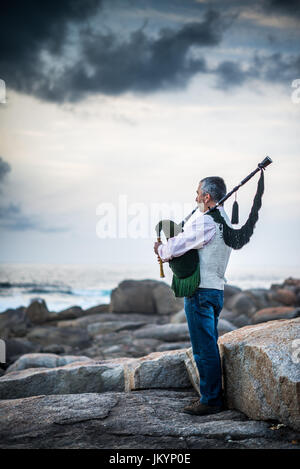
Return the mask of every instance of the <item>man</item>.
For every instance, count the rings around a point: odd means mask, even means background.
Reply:
[[[154,251],[165,263],[173,258],[180,256],[190,249],[198,249],[200,264],[200,284],[193,296],[184,298],[184,305],[190,336],[194,358],[200,375],[200,391],[201,397],[190,405],[185,407],[183,411],[190,414],[205,415],[220,412],[223,408],[222,378],[221,363],[217,341],[218,337],[218,319],[223,306],[225,274],[232,248],[226,245],[222,237],[222,225],[215,222],[211,216],[195,211],[195,218],[185,225],[183,232],[168,240],[167,244],[154,243]],[[201,212],[207,211],[226,195],[226,186],[223,179],[219,177],[206,177],[200,181],[197,191],[196,201]],[[232,226],[224,208],[220,204],[218,208],[229,226]]]

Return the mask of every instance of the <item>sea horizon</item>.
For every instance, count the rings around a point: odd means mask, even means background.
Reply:
[[[57,312],[73,306],[78,306],[85,309],[101,304],[109,304],[111,292],[121,281],[131,279],[137,280],[148,279],[163,281],[170,285],[172,278],[172,272],[168,264],[164,264],[165,278],[160,278],[158,262],[151,264],[131,264],[63,263],[59,264],[39,263],[0,263],[0,314],[8,309],[13,309],[23,306],[27,307],[34,299],[44,299],[49,310]],[[296,266],[272,266],[252,265],[242,266],[233,264],[228,266],[225,276],[228,284],[239,287],[243,290],[251,288],[270,288],[272,284],[279,284],[289,277],[300,277],[300,268]]]

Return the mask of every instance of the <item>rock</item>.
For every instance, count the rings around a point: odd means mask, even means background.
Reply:
[[[131,362],[127,364],[127,375],[126,390],[136,390],[148,388],[188,388],[192,386],[185,366],[186,352],[185,350],[171,350],[173,351],[161,352],[155,352]]]
[[[62,345],[69,345],[73,347],[82,348],[89,346],[91,338],[86,329],[82,328],[63,328],[52,326],[37,326],[30,331],[27,335],[27,338],[34,343],[44,346],[55,344]]]
[[[174,293],[166,283],[148,279],[146,280],[126,280],[122,282],[112,291],[111,295],[110,312],[126,313],[133,312],[147,314],[168,314],[178,312],[183,306],[183,300],[180,298],[175,298]]]
[[[90,324],[87,327],[88,333],[93,336],[100,334],[103,334],[111,332],[117,332],[123,330],[134,330],[139,328],[145,325],[147,323],[143,322],[123,321],[112,321],[110,322],[98,322]]]
[[[71,347],[70,346],[54,344],[52,344],[44,347],[40,347],[40,352],[44,353],[48,353],[61,354],[68,353],[71,349]]]
[[[93,315],[88,315],[75,319],[63,320],[59,320],[56,322],[56,326],[59,327],[74,327],[76,328],[81,327],[86,327],[90,324],[102,321],[104,318],[100,316],[98,315],[100,314],[91,314]]]
[[[273,432],[268,423],[249,420],[240,412],[229,410],[209,416],[199,417],[183,413],[182,408],[189,403],[197,394],[192,390],[149,389],[132,393],[116,392],[41,396],[0,402],[0,430],[1,436],[0,449],[31,448],[69,449],[74,448],[114,449],[122,453],[122,449],[178,449],[184,451],[193,448],[229,449],[238,448],[300,448],[290,442],[295,438],[295,433],[286,427]]]
[[[222,319],[220,318],[218,322],[218,335],[220,336],[232,331],[236,329],[236,327],[226,319]]]
[[[110,310],[110,305],[108,304],[101,304],[84,310],[84,315],[90,315],[101,314],[105,312],[109,312]]]
[[[185,340],[189,340],[189,332],[187,323],[183,324],[176,324],[154,325],[149,325],[142,328],[138,330],[133,333],[134,337],[139,338],[154,338],[163,341],[168,342],[172,342]]]
[[[26,315],[32,324],[36,324],[39,325],[45,323],[49,318],[54,316],[50,315],[46,304],[44,300],[40,299],[34,301],[30,304],[26,310]]]
[[[244,314],[249,317],[250,317],[256,312],[257,308],[254,299],[249,296],[250,295],[246,293],[242,291],[243,292],[241,292],[230,297],[226,304],[226,308],[233,312],[237,314]]]
[[[190,341],[188,342],[184,342],[164,343],[158,346],[156,349],[157,352],[167,351],[172,350],[185,349],[190,347],[191,345]]]
[[[186,317],[185,310],[183,309],[173,315],[172,316],[170,322],[174,324],[185,323],[186,321]]]
[[[76,319],[82,316],[83,312],[82,308],[78,306],[74,306],[70,307],[57,313],[56,314],[56,320],[62,321],[63,320]]]
[[[234,295],[242,291],[239,287],[231,285],[225,283],[224,286],[224,305],[225,305],[229,298]]]
[[[8,373],[15,371],[23,370],[29,368],[53,368],[63,366],[75,362],[81,362],[94,361],[89,358],[85,356],[59,356],[55,354],[45,353],[32,353],[23,355],[16,361],[12,365],[11,364],[5,372]]]
[[[120,365],[98,365],[94,363],[80,364],[72,363],[67,365],[53,368],[30,368],[19,371],[13,371],[4,375],[0,379],[0,399],[17,399],[23,397],[56,394],[66,394],[70,393],[74,394],[83,393],[96,392],[119,391],[124,390],[124,368]]]
[[[22,358],[14,365],[10,369],[5,375],[0,378],[0,399],[10,399],[47,394],[63,394],[72,393],[117,391],[124,390],[128,391],[146,388],[184,388],[192,386],[185,364],[187,357],[185,350],[173,350],[166,352],[155,352],[137,359],[119,359],[113,363],[107,360],[104,362],[92,360],[85,357],[62,357],[51,355],[36,354]],[[28,368],[31,364],[34,367]],[[36,366],[44,366],[39,368]]]
[[[23,306],[14,310],[10,309],[0,314],[0,337],[5,340],[11,337],[23,337],[27,332],[30,326],[30,322],[26,315],[26,310]]]
[[[232,324],[237,327],[242,327],[246,325],[250,325],[251,323],[251,319],[247,316],[244,314],[237,314],[233,312],[223,309],[220,315],[220,319],[224,319],[228,321]]]
[[[260,309],[270,306],[269,290],[264,288],[251,288],[253,289],[248,289],[243,291],[243,294],[245,294],[249,296],[253,301],[257,310]]]
[[[10,338],[12,339],[8,339],[5,341],[6,347],[6,362],[9,364],[13,362],[18,359],[18,358],[24,354],[26,354],[37,351],[40,347],[36,344],[34,344],[28,340],[24,338]]]
[[[297,430],[300,430],[300,390],[299,346],[300,328],[300,318],[295,319],[272,321],[265,324],[244,327],[224,335],[218,340],[222,356],[227,404],[229,408],[240,410],[252,419],[263,420],[276,420]]]
[[[254,324],[281,319],[289,319],[297,317],[300,315],[300,308],[286,307],[281,306],[279,307],[273,307],[265,308],[256,312],[252,318],[252,323]]]
[[[292,287],[300,288],[300,279],[297,279],[290,277],[288,278],[284,281],[283,286],[294,286]]]
[[[287,306],[294,305],[295,305],[297,301],[297,297],[295,293],[292,291],[285,288],[279,288],[273,293],[271,298],[280,303]]]

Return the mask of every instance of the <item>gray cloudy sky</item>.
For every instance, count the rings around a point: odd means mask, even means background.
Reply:
[[[0,34],[0,78],[6,82],[6,103],[0,104],[0,196],[1,262],[119,263],[132,262],[155,262],[152,245],[155,238],[153,204],[177,204],[185,210],[194,206],[195,191],[200,178],[218,174],[225,179],[228,191],[241,181],[268,153],[274,162],[265,172],[265,192],[259,221],[251,242],[240,252],[233,252],[232,262],[239,265],[299,265],[299,136],[300,108],[292,82],[300,77],[300,3],[296,1],[266,0],[261,1],[151,0],[84,0],[44,1],[30,0],[26,2],[12,1],[1,9],[2,23]],[[104,202],[112,205],[117,222],[123,231],[126,223],[147,225],[147,235],[143,238],[100,239],[96,232]],[[255,178],[238,192],[241,222],[245,221],[250,210],[257,182]],[[230,215],[233,198],[224,205]],[[121,201],[126,199],[128,214]]]

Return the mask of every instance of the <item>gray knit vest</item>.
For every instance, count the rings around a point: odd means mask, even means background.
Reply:
[[[226,245],[221,235],[222,226],[214,222],[216,227],[216,233],[212,240],[202,248],[198,250],[200,265],[200,281],[199,288],[209,288],[221,290],[224,290],[224,285],[227,281],[225,274],[232,248]],[[222,205],[218,209],[219,209],[222,215],[225,219],[229,227],[232,227],[230,220]]]

